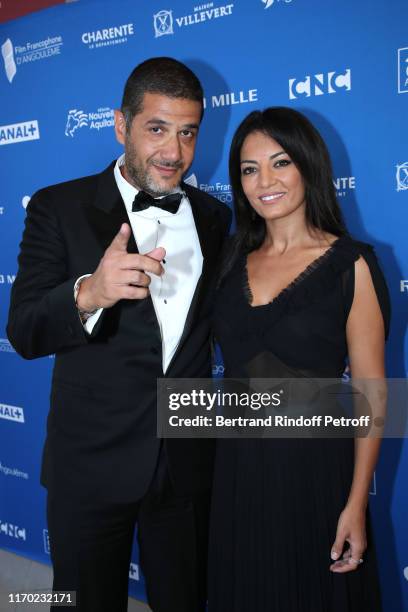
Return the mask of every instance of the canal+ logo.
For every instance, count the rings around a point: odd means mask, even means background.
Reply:
[[[36,140],[40,139],[40,134],[38,122],[37,120],[30,121],[19,123],[0,126],[0,145],[4,145],[23,142],[25,141]]]
[[[0,418],[3,419],[13,421],[19,423],[25,423],[24,412],[23,408],[11,405],[3,404],[0,403]]]

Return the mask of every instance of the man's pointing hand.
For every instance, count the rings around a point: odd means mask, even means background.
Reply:
[[[146,272],[160,276],[164,271],[161,263],[166,253],[162,247],[158,247],[144,255],[127,253],[127,247],[131,232],[130,226],[125,222],[105,252],[95,272],[89,277],[82,281],[77,298],[77,304],[80,310],[91,312],[100,308],[109,308],[122,299],[143,299],[149,295],[150,278]]]

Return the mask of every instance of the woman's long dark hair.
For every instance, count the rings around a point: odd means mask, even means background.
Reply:
[[[333,182],[331,161],[328,150],[318,131],[304,115],[290,108],[284,107],[271,107],[261,111],[253,111],[241,122],[234,135],[231,145],[229,161],[229,171],[234,203],[237,231],[230,243],[221,270],[220,281],[232,267],[240,253],[254,250],[260,247],[265,239],[266,227],[264,219],[258,215],[254,215],[253,210],[244,193],[241,182],[241,150],[245,139],[251,133],[260,132],[278,142],[294,163],[302,176],[305,189],[306,221],[309,226],[338,236],[347,235],[347,231],[337,199]]]

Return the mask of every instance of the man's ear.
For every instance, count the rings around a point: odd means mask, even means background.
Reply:
[[[120,144],[125,144],[126,134],[126,121],[122,111],[118,110],[114,110],[114,122],[116,138]]]

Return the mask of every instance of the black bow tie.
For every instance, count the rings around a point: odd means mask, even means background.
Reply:
[[[152,206],[162,209],[173,214],[177,212],[181,201],[183,197],[183,194],[179,192],[171,194],[161,198],[153,198],[151,195],[144,191],[139,191],[137,195],[135,196],[132,207],[132,212],[142,211]]]

